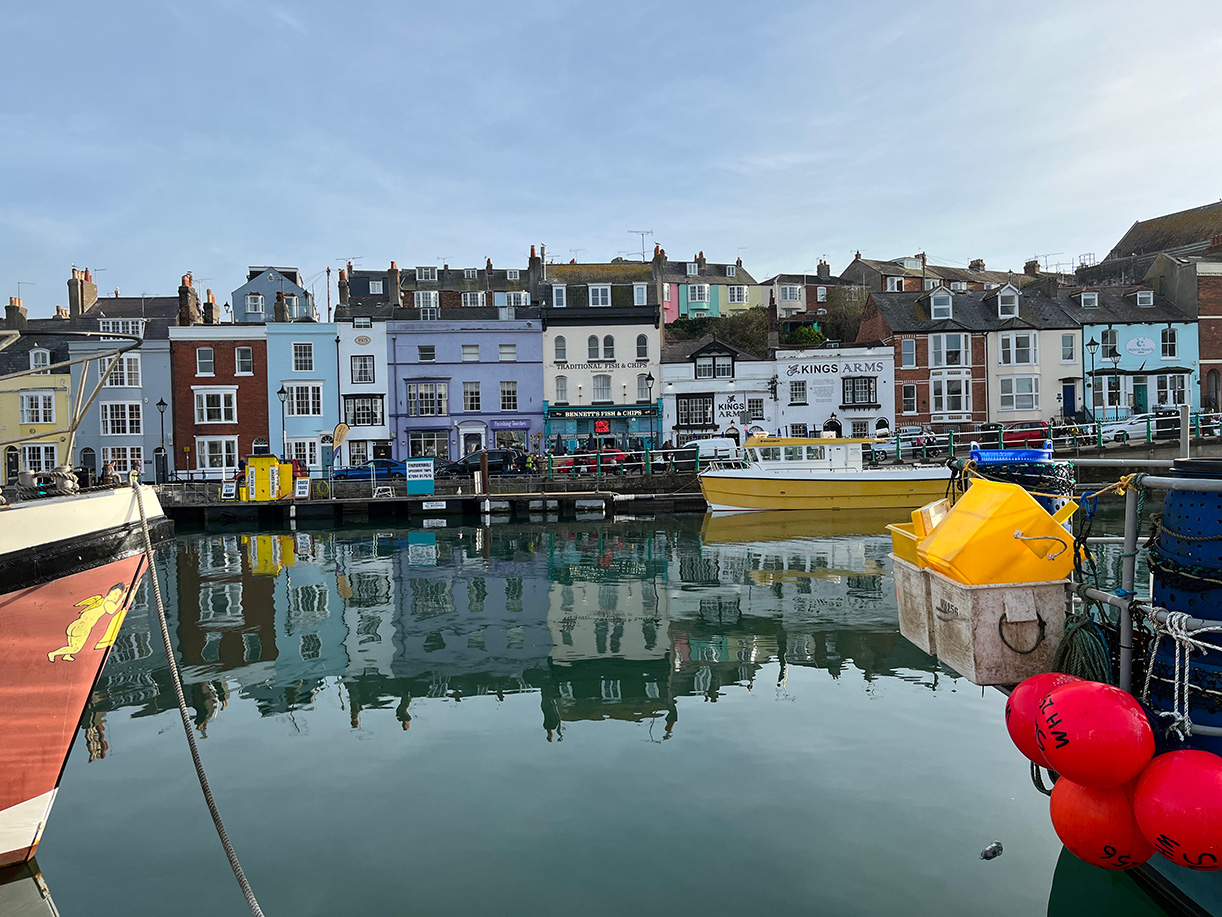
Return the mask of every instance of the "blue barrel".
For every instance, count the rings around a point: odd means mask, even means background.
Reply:
[[[1222,621],[1222,492],[1168,490],[1165,497],[1157,544],[1149,559],[1153,575],[1153,602],[1172,611],[1180,611],[1201,619]],[[1222,661],[1215,652],[1208,657],[1193,656],[1191,668],[1190,705],[1193,723],[1222,727]],[[1155,680],[1151,689],[1151,701],[1156,710],[1172,710],[1171,682],[1175,671],[1174,643],[1164,636],[1153,663]],[[1222,480],[1222,459],[1193,459],[1174,461],[1169,477]],[[1222,738],[1194,736],[1192,746],[1222,755]],[[1216,643],[1218,635],[1206,636],[1207,642]]]

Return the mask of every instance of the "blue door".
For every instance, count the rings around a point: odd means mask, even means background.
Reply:
[[[1072,382],[1063,383],[1062,398],[1062,413],[1064,417],[1068,418],[1076,415],[1076,384]]]

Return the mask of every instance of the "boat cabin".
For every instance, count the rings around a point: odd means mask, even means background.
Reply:
[[[787,466],[799,466],[806,468],[863,469],[863,449],[875,441],[864,438],[786,438],[753,436],[749,438],[744,449],[745,457],[748,463],[778,469]]]

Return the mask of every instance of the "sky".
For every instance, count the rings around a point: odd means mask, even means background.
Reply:
[[[251,265],[297,266],[325,308],[325,270],[351,258],[359,267],[525,265],[530,245],[543,243],[556,260],[604,261],[631,253],[660,242],[672,259],[742,260],[758,280],[780,271],[812,271],[823,257],[838,274],[855,256],[888,259],[926,251],[932,263],[1020,270],[1033,254],[1067,267],[1085,252],[1101,259],[1133,222],[1222,198],[1222,21],[1213,2],[922,2],[594,3],[565,0],[430,3],[227,0],[6,4],[0,114],[0,295],[21,295],[32,317],[52,314],[74,265],[91,268],[103,295],[174,294],[184,272],[227,302]]]

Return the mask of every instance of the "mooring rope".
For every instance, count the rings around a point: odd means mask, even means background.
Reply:
[[[1172,711],[1157,714],[1172,720],[1166,731],[1168,736],[1175,734],[1183,741],[1192,735],[1192,724],[1190,716],[1190,694],[1191,660],[1194,650],[1198,650],[1203,655],[1212,650],[1216,652],[1220,648],[1197,638],[1202,633],[1222,633],[1222,624],[1206,626],[1191,631],[1188,626],[1193,617],[1184,612],[1172,611],[1166,615],[1165,623],[1160,623],[1153,613],[1147,612],[1147,620],[1154,630],[1156,637],[1151,648],[1141,700],[1149,704],[1151,684],[1153,679],[1154,662],[1162,637],[1169,636],[1175,644],[1174,673],[1172,687]]]
[[[215,827],[232,869],[252,914],[258,917],[264,916],[242,868],[225,828],[205,774],[193,732],[191,718],[188,711],[180,674],[175,657],[156,570],[153,563],[153,550],[143,498],[143,489],[133,472],[131,484],[136,495],[145,545],[145,553],[151,579],[162,638],[180,715],[198,780]]]

